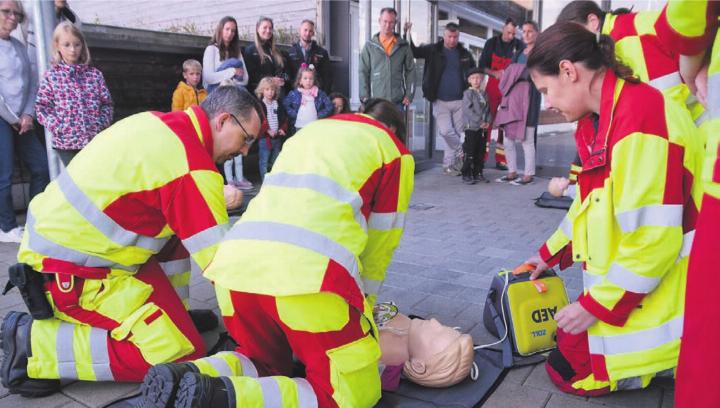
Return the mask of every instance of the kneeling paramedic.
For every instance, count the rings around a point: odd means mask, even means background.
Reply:
[[[261,110],[254,97],[233,87],[223,87],[213,93],[199,106],[172,113],[144,112],[125,119],[99,134],[47,188],[30,203],[26,228],[12,275],[23,275],[14,282],[25,289],[24,298],[38,292],[38,287],[28,287],[30,282],[40,283],[40,293],[46,294],[45,308],[35,295],[27,304],[35,319],[26,313],[12,312],[3,321],[1,334],[4,356],[1,373],[2,384],[11,392],[27,396],[41,396],[57,391],[60,380],[114,381],[141,381],[151,365],[203,356],[205,352],[203,341],[186,310],[179,294],[186,296],[191,259],[203,271],[214,255],[227,227],[228,218],[223,191],[223,180],[215,165],[239,154],[245,154],[261,127]]]
[[[145,406],[216,407],[256,406],[289,407],[372,407],[381,397],[379,366],[380,351],[372,308],[393,252],[401,237],[413,185],[414,160],[401,140],[404,134],[403,118],[393,104],[384,100],[370,100],[366,105],[366,114],[344,114],[311,123],[287,142],[257,196],[241,219],[225,237],[204,276],[213,281],[225,325],[239,346],[233,351],[186,363],[160,365],[149,370],[142,388]],[[306,367],[303,375],[294,370],[293,355]]]

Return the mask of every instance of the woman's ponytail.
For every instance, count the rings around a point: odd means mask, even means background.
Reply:
[[[615,44],[611,37],[601,34],[597,42],[598,49],[601,52],[604,65],[613,71],[617,77],[632,83],[636,83],[641,82],[634,74],[631,68],[618,59],[615,52]]]

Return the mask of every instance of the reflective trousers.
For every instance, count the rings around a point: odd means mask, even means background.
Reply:
[[[225,326],[239,345],[233,354],[223,353],[193,362],[206,374],[226,377],[225,382],[232,382],[237,406],[310,407],[373,407],[381,397],[380,375],[378,369],[380,350],[368,318],[350,305],[340,296],[327,292],[305,295],[277,297],[228,291],[216,284],[216,291]],[[306,367],[304,376],[300,376],[293,361],[293,356]]]
[[[186,292],[189,278],[189,259],[183,258],[188,253],[174,238],[161,253],[152,257],[133,275],[109,275],[103,279],[88,279],[74,278],[72,287],[62,292],[55,281],[46,282],[47,296],[53,307],[55,318],[33,321],[31,332],[31,355],[28,359],[28,374],[30,378],[100,381],[119,381],[140,382],[151,365],[198,358],[206,353],[202,338],[193,324],[177,291]]]
[[[562,355],[562,358],[553,358],[552,352],[545,365],[546,370],[552,382],[563,392],[583,396],[599,396],[607,394],[613,391],[639,389],[647,387],[655,374],[609,381],[597,380],[592,372],[591,359],[588,341],[588,332],[583,332],[574,336],[558,328],[557,335],[558,352]]]

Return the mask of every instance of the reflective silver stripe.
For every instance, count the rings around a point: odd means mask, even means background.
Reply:
[[[700,127],[705,121],[709,119],[709,115],[707,111],[704,111],[696,120],[695,118],[695,123],[696,127]]]
[[[382,213],[371,212],[369,216],[368,223],[368,228],[379,230],[389,230],[399,228],[404,228],[405,222],[405,217],[406,213],[402,212]]]
[[[377,294],[382,286],[384,281],[380,280],[374,280],[367,278],[362,278],[364,290],[367,295]]]
[[[270,408],[278,408],[283,407],[283,396],[280,389],[279,385],[276,380],[272,377],[264,377],[256,379],[259,383],[262,390],[263,398],[263,407]]]
[[[358,192],[354,192],[347,189],[339,184],[334,180],[328,177],[316,174],[294,174],[283,172],[267,174],[262,185],[290,188],[302,188],[309,189],[332,198],[338,201],[347,203],[351,206],[357,222],[365,229],[367,229],[367,224],[365,219],[360,212],[363,202],[361,197]]]
[[[649,293],[660,283],[660,279],[658,278],[647,277],[636,274],[633,272],[614,262],[610,267],[610,268],[606,276],[606,279],[616,285],[628,291],[636,293]]]
[[[582,271],[583,282],[583,286],[585,290],[590,290],[591,287],[602,282],[604,280],[604,276],[602,275],[591,274],[585,270]]]
[[[194,254],[221,241],[229,228],[229,224],[225,223],[223,224],[219,224],[199,232],[194,235],[182,240],[183,244],[190,253]]]
[[[577,187],[576,184],[570,184],[572,185],[568,185],[568,186],[564,194],[564,195],[573,199],[575,199],[577,191]]]
[[[34,230],[35,222],[34,216],[28,210],[26,224],[26,230],[29,236],[28,244],[29,248],[38,253],[54,258],[74,263],[78,265],[92,267],[105,267],[126,270],[132,272],[136,271],[140,265],[127,266],[114,263],[112,261],[77,251],[73,249],[65,247],[48,240]]]
[[[93,364],[93,368],[97,381],[113,381],[114,379],[112,372],[110,368],[110,364],[107,341],[108,337],[108,331],[98,328],[92,327],[90,333],[89,339],[91,355]]]
[[[68,172],[62,172],[56,179],[58,186],[70,204],[90,223],[112,241],[122,246],[136,246],[157,252],[166,244],[167,239],[143,236],[127,230],[118,224],[94,204],[90,199],[76,184]]]
[[[680,253],[679,258],[683,258],[689,256],[690,254],[694,239],[695,230],[691,230],[683,235],[683,239],[682,246]]]
[[[362,292],[363,288],[359,275],[358,264],[355,255],[342,245],[319,233],[297,226],[275,222],[261,221],[252,221],[244,222],[240,221],[228,234],[228,239],[240,239],[274,241],[286,243],[310,250],[327,257],[333,260],[345,268],[356,281]]]
[[[565,216],[559,226],[559,227],[566,236],[568,238],[572,241],[573,233],[573,226],[571,220],[566,216]]]
[[[247,357],[240,353],[236,352],[227,352],[234,355],[241,363],[242,368],[243,372],[242,375],[244,376],[256,378],[259,376],[256,368],[251,360]]]
[[[175,290],[178,296],[181,300],[185,300],[189,298],[189,285],[183,285],[185,286],[176,287]]]
[[[712,75],[708,78],[707,109],[708,114],[710,119],[716,119],[720,118],[720,72]]]
[[[662,325],[649,329],[632,333],[612,336],[588,336],[590,354],[611,355],[636,352],[647,350],[664,345],[669,342],[680,339],[682,333],[683,323],[683,317],[678,317],[669,321]]]
[[[297,384],[297,389],[298,407],[303,408],[318,408],[317,398],[315,393],[312,387],[309,382],[305,379],[296,377],[291,379]]]
[[[683,209],[683,205],[650,205],[623,212],[616,215],[616,220],[624,233],[632,232],[643,226],[660,226],[673,227],[682,225]]]
[[[74,330],[75,325],[63,322],[62,322],[58,328],[56,342],[56,351],[58,362],[58,371],[60,379],[78,379],[75,357],[74,356],[73,344]]]
[[[190,258],[181,259],[164,262],[159,262],[161,267],[167,276],[171,276],[187,272],[191,270]]]
[[[648,84],[661,91],[664,91],[674,86],[679,85],[683,83],[680,75],[677,71],[671,73],[655,79],[648,82]]]
[[[205,361],[213,367],[217,372],[219,376],[231,376],[235,375],[226,361],[220,358],[214,357],[206,357],[200,360]]]

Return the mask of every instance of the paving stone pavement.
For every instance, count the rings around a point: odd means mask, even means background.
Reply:
[[[533,201],[546,187],[547,179],[539,179],[532,185],[522,187],[496,183],[467,186],[462,184],[460,178],[442,175],[438,167],[416,175],[412,207],[408,212],[405,234],[388,270],[386,281],[380,293],[380,299],[395,301],[403,312],[436,318],[446,325],[459,327],[472,335],[477,344],[494,341],[482,325],[482,306],[492,274],[504,267],[514,267],[530,256],[553,231],[564,215],[564,211],[543,209],[534,206]],[[542,365],[512,369],[484,406],[505,408],[509,407],[548,408],[574,407],[583,408],[599,407],[666,408],[673,407],[673,381],[658,381],[645,390],[617,393],[608,397],[589,399],[570,396],[561,393],[550,383]],[[0,386],[0,407],[100,407],[112,400],[137,390],[136,384],[92,383],[75,382],[64,387],[61,393],[41,399],[26,399],[10,394]],[[195,273],[191,281],[191,307],[218,309],[210,283]],[[562,273],[570,298],[578,297],[582,285],[580,271],[576,267]],[[20,296],[14,291],[9,295],[0,297],[0,317],[4,317],[9,310],[24,310]],[[15,259],[17,245],[0,243],[0,270],[5,270]],[[216,332],[204,336],[208,345],[213,345],[217,337]],[[486,175],[493,180],[503,174],[494,170],[487,170]]]

